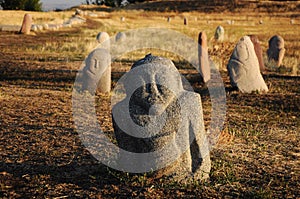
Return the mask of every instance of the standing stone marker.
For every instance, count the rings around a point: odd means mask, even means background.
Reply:
[[[285,51],[284,44],[284,40],[281,36],[277,35],[274,35],[269,41],[269,49],[267,51],[268,60],[270,61],[274,60],[276,62],[276,66],[278,66],[279,67],[282,63],[282,61],[284,57]]]
[[[22,25],[20,30],[19,33],[24,34],[30,34],[31,29],[32,25],[32,16],[29,14],[25,14],[24,16]]]
[[[172,22],[171,21],[171,17],[168,17],[167,20],[168,23]]]
[[[185,16],[184,19],[184,25],[188,25],[188,20]]]
[[[100,93],[109,93],[111,89],[111,57],[108,50],[106,49],[101,48],[97,48],[89,54],[85,61],[85,67],[83,68],[82,75],[82,90],[86,90],[90,92],[92,94],[94,94],[97,89]]]
[[[31,27],[32,32],[33,31],[37,31],[38,30],[38,26],[33,24]]]
[[[258,59],[255,53],[254,47],[249,36],[245,36],[240,39],[235,48],[230,58],[229,62],[227,66],[228,73],[230,77],[231,85],[238,88],[241,92],[246,93],[250,93],[254,91],[263,92],[267,92],[268,89],[260,72]]]
[[[214,37],[216,41],[222,42],[224,40],[224,36],[225,32],[223,27],[222,26],[218,26],[216,29]]]
[[[126,34],[122,32],[118,32],[115,38],[116,42],[122,42],[126,40]]]
[[[113,124],[118,146],[125,151],[134,153],[153,154],[154,159],[142,158],[138,158],[133,160],[129,160],[125,157],[125,153],[120,152],[120,157],[118,161],[120,167],[141,168],[147,168],[150,164],[153,169],[150,177],[157,178],[164,176],[169,178],[167,179],[183,182],[188,182],[192,180],[203,180],[209,177],[209,173],[211,168],[211,163],[206,140],[206,136],[203,119],[203,114],[200,95],[183,89],[181,77],[172,61],[168,59],[160,57],[155,57],[150,54],[143,59],[136,62],[128,73],[133,75],[125,79],[124,86],[126,94],[126,98],[114,105],[112,110],[113,114]],[[159,167],[173,157],[175,157],[173,161],[165,167]],[[123,119],[128,117],[128,114],[132,122]],[[135,127],[146,129],[145,131],[140,131]],[[137,89],[133,89],[134,85],[138,85]],[[137,136],[132,136],[133,132]],[[137,70],[141,72],[133,72]],[[160,168],[157,171],[156,167]]]
[[[99,32],[96,38],[96,39],[100,45],[101,48],[104,48],[108,50],[110,49],[110,38],[108,34],[109,33],[103,32]]]
[[[260,71],[264,71],[265,69],[265,67],[263,57],[263,52],[261,47],[260,42],[257,36],[255,35],[249,35],[250,38],[254,46],[254,49],[259,62],[260,70]]]
[[[204,83],[208,82],[209,81],[211,77],[209,61],[208,54],[207,36],[205,32],[204,31],[199,33],[198,42],[199,43],[198,50],[199,65],[200,71],[202,75]]]

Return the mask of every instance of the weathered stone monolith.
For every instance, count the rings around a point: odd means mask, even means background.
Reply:
[[[199,44],[198,49],[199,65],[200,70],[204,83],[208,82],[208,79],[209,81],[211,77],[210,70],[209,59],[208,55],[208,51],[207,36],[205,32],[204,31],[199,33],[198,42]]]
[[[24,16],[22,25],[20,30],[19,33],[24,34],[30,34],[32,23],[32,16],[29,14],[25,14]]]
[[[188,20],[185,16],[184,19],[184,25],[188,25]]]
[[[284,59],[285,49],[284,44],[284,40],[281,36],[277,35],[274,35],[269,41],[269,47],[267,51],[268,59],[270,61],[275,61],[276,65],[277,66],[279,67],[282,63],[283,57]]]
[[[211,166],[209,153],[203,119],[203,114],[200,95],[196,93],[187,91],[183,89],[181,77],[175,66],[171,60],[165,58],[152,56],[151,54],[136,62],[128,73],[123,83],[127,97],[114,105],[112,110],[113,114],[113,125],[118,145],[121,149],[118,163],[120,168],[140,169],[147,168],[151,172],[150,177],[157,178],[164,176],[173,181],[188,182],[194,180],[203,180],[208,178]],[[141,154],[141,158],[128,159],[127,152]]]
[[[224,40],[224,36],[225,32],[223,27],[222,26],[218,26],[216,29],[214,37],[216,41],[222,42]]]
[[[98,90],[101,93],[109,93],[111,89],[111,57],[108,50],[106,49],[101,48],[97,48],[89,54],[85,61],[85,67],[83,68],[82,75],[82,91],[86,90],[93,94]]]
[[[118,32],[115,38],[116,42],[122,42],[126,40],[126,34],[123,32]]]
[[[260,42],[257,36],[255,35],[249,35],[250,38],[254,46],[254,49],[259,62],[260,70],[260,71],[264,71],[265,69],[264,61],[263,56],[263,52],[261,47]]]
[[[110,50],[110,38],[108,34],[109,33],[103,32],[99,32],[96,38],[96,40],[97,40],[99,44],[99,48],[103,48],[109,50]]]
[[[267,92],[268,88],[264,81],[264,80],[260,72],[258,59],[255,53],[254,47],[249,36],[245,36],[240,39],[235,48],[230,58],[227,68],[230,77],[231,85],[238,88],[241,92],[246,93],[250,93],[254,91],[261,92]]]

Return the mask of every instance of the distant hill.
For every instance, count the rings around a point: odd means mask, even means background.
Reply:
[[[131,4],[126,7],[126,9],[141,9],[149,11],[167,11],[186,12],[191,11],[212,12],[233,11],[237,12],[241,12],[251,10],[251,11],[268,12],[296,12],[300,10],[300,1],[281,1],[275,0],[271,1],[251,0],[159,0],[153,0],[151,1],[147,1],[140,3]]]
[[[293,1],[285,1],[271,0],[267,1],[257,0],[148,0],[148,1],[132,3],[121,9],[128,10],[143,10],[147,11],[170,12],[189,12],[193,11],[210,13],[215,12],[230,12],[245,13],[249,12],[254,13],[267,13],[277,15],[284,15],[292,17],[300,17],[300,1],[295,0]],[[103,6],[91,6],[80,6],[81,9],[88,10],[108,11],[108,12],[120,9],[121,8],[114,8]]]

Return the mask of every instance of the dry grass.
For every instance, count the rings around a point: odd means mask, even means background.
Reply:
[[[54,51],[67,56],[76,56],[85,57],[91,49],[96,46],[95,38],[98,32],[103,31],[107,32],[112,36],[116,35],[118,32],[132,29],[153,27],[158,28],[166,28],[178,31],[192,38],[197,42],[199,31],[206,31],[210,42],[209,44],[211,57],[220,69],[225,69],[230,55],[237,41],[243,36],[249,34],[255,34],[259,37],[264,52],[266,52],[268,45],[268,41],[273,35],[278,34],[284,38],[287,51],[283,64],[287,68],[288,74],[298,74],[299,69],[300,51],[300,41],[296,39],[299,35],[298,27],[300,23],[295,25],[290,24],[290,17],[284,16],[272,17],[266,13],[258,14],[250,13],[243,15],[231,13],[215,14],[207,14],[195,12],[183,13],[177,13],[173,12],[167,13],[135,11],[115,11],[111,13],[103,12],[96,12],[100,17],[93,19],[97,22],[93,27],[80,30],[80,34],[68,39],[62,43],[55,43],[50,40],[42,46],[36,46],[25,51],[31,52],[46,53]],[[72,11],[66,12],[58,12],[32,13],[36,23],[59,23],[72,15]],[[11,24],[21,24],[24,12],[20,11],[14,13],[14,18],[8,16],[12,14],[12,11],[1,11],[0,24],[10,23]],[[222,25],[225,30],[225,41],[221,44],[215,43],[213,37],[215,29],[218,25]],[[183,19],[185,16],[188,20],[188,26],[183,26]],[[272,70],[272,63],[265,63]],[[171,23],[166,22],[169,15],[171,18]],[[300,21],[300,18],[294,18],[295,22]],[[119,19],[125,17],[124,23]],[[261,20],[264,24],[259,24]]]
[[[270,17],[269,15],[250,13],[244,16],[231,13],[217,14],[207,14],[195,12],[187,13],[167,13],[132,11],[117,11],[113,12],[98,12],[98,18],[88,20],[85,26],[56,31],[40,32],[35,35],[20,35],[13,33],[0,33],[0,105],[1,109],[0,118],[0,198],[52,198],[67,197],[71,198],[124,197],[172,198],[179,197],[235,198],[296,198],[300,196],[299,145],[300,119],[299,77],[290,77],[265,75],[266,82],[270,89],[269,93],[261,95],[257,94],[242,94],[235,91],[226,93],[227,101],[227,117],[219,144],[211,153],[212,165],[211,178],[209,182],[185,185],[163,181],[152,181],[145,176],[131,175],[109,169],[98,163],[84,147],[76,133],[72,117],[72,89],[76,73],[85,57],[94,46],[97,33],[104,30],[112,36],[118,32],[134,28],[151,27],[172,28],[197,40],[199,31],[206,30],[210,39],[217,25],[223,25],[226,32],[226,39],[224,43],[210,42],[210,56],[224,69],[236,42],[244,34],[258,34],[265,53],[269,38],[275,34],[280,34],[285,38],[287,51],[283,63],[286,68],[285,74],[295,74],[295,70],[299,70],[299,60],[300,36],[298,30],[299,25],[291,25],[287,16]],[[194,73],[194,70],[185,70],[185,64],[180,56],[160,50],[146,49],[127,54],[112,64],[112,72],[123,72],[128,70],[132,63],[149,52],[171,58],[184,73]],[[96,95],[97,115],[104,131],[113,137],[109,96]],[[211,101],[206,88],[195,81],[191,86],[202,96],[205,124],[210,122]],[[226,72],[221,72],[226,89],[229,90],[230,86]],[[267,63],[268,68],[277,75],[281,75],[277,69],[272,68],[272,64]],[[183,25],[183,15],[189,18],[188,26]],[[167,16],[172,16],[171,23],[167,23]],[[18,12],[21,22],[24,13]],[[58,19],[62,19],[63,13],[58,13]],[[119,80],[114,77],[112,86]],[[125,22],[120,21],[121,16],[125,16]],[[263,24],[258,24],[259,20],[263,20]],[[235,22],[228,25],[228,20]],[[51,13],[35,13],[43,15]]]
[[[74,13],[73,11],[57,12],[30,12],[18,11],[0,10],[0,25],[21,25],[23,20],[24,14],[27,13],[31,14],[33,18],[33,23],[38,24],[44,23],[51,24],[60,24],[64,21],[71,17]]]

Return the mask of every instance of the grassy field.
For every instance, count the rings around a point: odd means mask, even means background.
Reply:
[[[143,12],[138,10],[105,12],[105,8],[97,11],[98,17],[88,18],[86,24],[56,31],[44,31],[29,35],[20,35],[13,32],[0,32],[0,114],[0,198],[7,198],[179,198],[300,198],[300,150],[299,146],[300,134],[300,92],[299,88],[300,50],[300,36],[299,32],[300,18],[294,18],[295,24],[290,23],[291,16],[299,13],[282,13],[277,15],[251,12],[246,14],[226,12],[222,13],[182,12],[157,12],[153,11]],[[209,38],[209,53],[213,61],[219,66],[226,90],[227,106],[226,122],[219,143],[211,153],[212,167],[209,182],[186,184],[171,183],[163,180],[152,180],[147,177],[122,173],[106,167],[95,160],[82,144],[75,130],[72,114],[72,90],[76,75],[88,53],[97,45],[96,36],[98,32],[105,31],[112,37],[118,32],[143,27],[167,28],[181,32],[197,41],[199,31],[206,30]],[[287,49],[283,64],[279,69],[266,62],[267,70],[264,74],[264,78],[270,90],[267,94],[245,94],[235,91],[230,91],[230,84],[225,68],[234,47],[239,38],[248,34],[257,34],[261,42],[265,54],[269,38],[276,34],[280,34],[284,38]],[[112,87],[118,80],[117,73],[128,71],[133,62],[150,52],[156,55],[166,56],[174,61],[182,73],[196,73],[195,69],[186,68],[186,63],[179,55],[155,49],[143,49],[125,55],[112,63],[113,80]],[[110,96],[97,94],[96,99],[97,116],[103,131],[113,136],[111,117]],[[32,13],[35,23],[58,23],[69,18],[74,11],[54,13]],[[198,82],[191,82],[195,92],[201,93],[206,128],[210,121],[211,103],[207,88]],[[13,12],[14,19],[11,11],[0,11],[0,24],[21,24],[24,12]],[[221,24],[225,30],[225,41],[219,44],[213,40],[214,29]],[[183,17],[188,17],[188,26],[183,25]],[[167,23],[167,17],[172,17],[171,23]],[[125,17],[125,21],[121,21],[120,17]]]
[[[0,13],[1,13],[0,22],[1,25],[22,25],[22,21],[25,13],[28,13],[32,15],[33,21],[35,24],[46,23],[53,23],[51,24],[61,23],[71,17],[74,13],[73,11],[55,12],[30,12],[5,10],[1,10]]]

